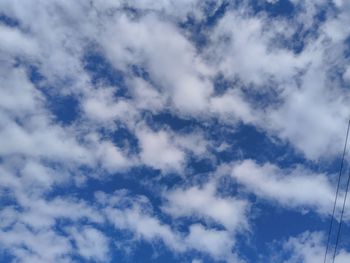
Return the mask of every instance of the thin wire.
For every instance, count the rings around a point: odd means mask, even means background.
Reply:
[[[329,229],[327,242],[326,249],[324,257],[324,263],[326,263],[327,255],[329,247],[330,238],[333,226],[335,210],[339,192],[340,184],[343,168],[346,151],[349,133],[350,125],[350,119],[349,119],[346,136],[343,152],[342,156],[340,169],[338,179],[337,185],[335,198],[333,208],[331,220]],[[337,243],[338,241],[338,236],[337,238]],[[333,263],[334,261],[334,256],[333,258]],[[338,231],[339,233],[339,228]]]
[[[348,192],[349,188],[350,180],[350,170],[349,173],[347,183],[345,195],[343,203],[343,205],[340,220],[338,230],[336,242],[333,256],[333,260],[332,262],[334,263],[337,249],[340,237],[340,234],[342,225],[342,221],[345,208],[347,197]]]

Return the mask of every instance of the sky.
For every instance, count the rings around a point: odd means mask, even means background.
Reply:
[[[0,262],[37,263],[123,262],[250,263],[323,263],[350,109],[350,2],[345,0],[249,0],[245,1],[173,0],[75,0],[1,0],[0,5]],[[350,206],[346,205],[335,263],[350,263]],[[348,171],[349,152],[346,152],[344,169],[330,242],[327,262],[331,262]]]

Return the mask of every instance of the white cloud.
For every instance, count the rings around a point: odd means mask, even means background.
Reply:
[[[300,166],[293,169],[282,169],[272,164],[268,163],[261,165],[258,164],[252,160],[244,160],[244,161],[233,164],[232,177],[234,178],[248,190],[252,192],[259,197],[277,202],[286,207],[301,208],[305,207],[315,209],[324,214],[330,213],[334,199],[335,192],[326,175],[324,174],[317,174]]]
[[[164,15],[170,16],[171,20],[176,19],[174,20],[185,21],[190,16],[197,20],[201,20],[205,19],[208,14],[215,13],[220,6],[224,2],[221,0],[214,3],[210,1],[190,0],[192,1],[184,0],[179,0],[175,2],[166,0],[159,1],[156,3],[152,1],[148,0],[139,0],[125,1],[125,0],[120,3],[145,11],[149,11],[150,10],[159,12]],[[210,4],[210,9],[206,5]]]
[[[34,188],[39,187],[42,185],[45,190],[48,189],[56,182],[65,181],[66,177],[63,171],[58,172],[54,170],[49,168],[50,167],[45,166],[38,162],[32,161],[26,161],[22,171],[21,174],[22,175],[20,180],[22,180],[23,184],[27,185],[26,187],[30,188]]]
[[[95,90],[89,91],[88,97],[83,100],[82,106],[87,117],[98,123],[98,124],[109,123],[116,121],[122,121],[126,123],[132,123],[129,125],[134,125],[137,115],[136,109],[131,105],[129,101],[121,99],[117,99],[114,94],[115,89],[111,87],[104,88],[100,88]]]
[[[234,255],[232,254],[231,250],[234,244],[234,240],[227,231],[223,231],[211,229],[207,229],[199,224],[195,224],[190,226],[189,234],[186,240],[188,244],[195,249],[202,251],[204,251],[209,254],[214,258],[224,260],[228,262],[237,262]]]
[[[80,145],[77,141],[76,134],[73,132],[63,128],[53,122],[53,118],[49,111],[45,107],[45,100],[43,96],[30,81],[22,68],[16,68],[12,69],[5,64],[2,70],[3,87],[1,91],[2,95],[0,101],[0,154],[3,156],[22,155],[46,158],[52,158],[56,160],[64,160],[68,162],[87,163],[92,162],[90,154],[85,147]]]
[[[133,160],[129,159],[128,158],[123,152],[110,142],[108,141],[103,141],[105,142],[100,142],[98,150],[98,155],[100,155],[101,159],[100,158],[103,167],[105,168],[110,172],[117,171],[121,171],[125,168],[129,167],[133,164]]]
[[[0,35],[2,36],[2,40],[0,44],[0,51],[2,51],[0,55],[0,59],[12,58],[10,57],[18,54],[25,55],[33,56],[38,52],[37,48],[38,48],[36,43],[34,39],[29,36],[31,35],[26,34],[15,28],[7,27],[9,26],[0,25]]]
[[[135,106],[136,107],[140,109],[147,110],[149,110],[153,112],[157,112],[163,109],[164,109],[166,102],[165,98],[159,91],[155,89],[147,82],[141,78],[135,78],[130,81],[130,83],[131,89],[133,93],[134,98],[133,102]]]
[[[93,260],[97,262],[108,262],[108,255],[109,251],[108,244],[108,240],[103,233],[91,227],[84,227],[81,229],[71,229],[70,232],[75,242],[78,249],[78,253],[84,258],[88,260]]]
[[[143,239],[153,243],[161,241],[169,248],[179,253],[184,253],[187,251],[195,250],[209,255],[216,260],[224,260],[228,262],[240,262],[232,251],[234,247],[235,243],[234,235],[230,232],[225,230],[219,230],[207,228],[200,224],[193,224],[189,226],[189,230],[187,234],[179,231],[160,221],[156,216],[152,214],[152,209],[150,209],[148,200],[144,197],[127,197],[126,192],[116,192],[111,196],[101,193],[97,193],[97,199],[104,207],[104,211],[109,221],[118,229],[131,231],[137,239]]]
[[[343,79],[347,81],[348,82],[350,82],[350,66],[347,66],[345,71],[343,75]]]
[[[146,129],[142,129],[137,132],[137,136],[140,142],[141,150],[140,157],[142,162],[157,169],[166,170],[164,171],[170,170],[181,171],[185,162],[185,154],[183,150],[176,146],[173,142],[172,136],[165,131],[154,132],[150,130]]]
[[[141,124],[136,129],[136,135],[139,141],[141,150],[139,155],[141,162],[157,169],[160,169],[165,172],[174,171],[179,172],[183,171],[187,162],[189,156],[192,155],[199,158],[211,157],[208,149],[211,145],[211,141],[204,137],[204,133],[195,130],[189,133],[179,133],[171,130],[166,126],[162,129],[155,132],[143,124]]]
[[[30,114],[36,111],[38,107],[42,102],[42,95],[36,90],[34,86],[29,80],[24,69],[20,68],[13,68],[6,63],[2,63],[2,67],[0,69],[1,75],[0,77],[2,85],[1,86],[0,108],[4,111],[12,114],[18,117],[25,114]]]
[[[0,210],[0,223],[1,229],[0,241],[1,247],[15,257],[18,262],[72,262],[73,247],[70,240],[72,238],[56,230],[60,228],[60,220],[64,219],[66,223],[70,225],[75,224],[79,225],[81,221],[101,224],[104,220],[100,213],[82,201],[59,198],[49,201],[44,200],[40,197],[32,196],[30,192],[20,188],[16,196],[17,206],[9,206]],[[84,236],[78,236],[72,235],[76,240],[81,256],[93,257],[93,252],[91,248],[89,255],[82,245],[88,245],[88,240],[82,240],[93,236],[97,242],[95,234],[90,232],[80,233]],[[99,250],[95,256],[97,259],[101,259],[103,250]],[[98,243],[102,247],[103,243]]]
[[[204,157],[209,156],[209,152],[208,149],[211,145],[211,143],[209,139],[205,138],[204,134],[203,132],[195,131],[190,132],[192,133],[184,134],[174,133],[172,139],[175,144],[180,148],[184,150],[188,153],[191,153],[198,157]]]
[[[0,154],[4,156],[19,154],[30,156],[46,158],[52,158],[60,161],[65,160],[68,162],[87,163],[91,163],[91,156],[87,149],[77,143],[76,139],[70,134],[58,126],[51,125],[44,120],[36,118],[32,119],[28,119],[28,127],[22,127],[12,121],[8,121],[4,118],[1,118],[0,124],[3,128],[0,133],[1,141]]]
[[[164,224],[157,218],[150,213],[148,201],[145,197],[128,197],[126,192],[119,191],[110,196],[101,192],[96,193],[97,201],[103,205],[107,219],[118,229],[127,230],[133,232],[138,239],[143,239],[153,243],[159,240],[163,241],[169,248],[180,252],[185,250],[184,246],[181,242],[181,236],[174,232],[168,225]]]
[[[171,24],[152,15],[148,15],[136,20],[131,20],[126,15],[122,15],[114,20],[114,27],[101,38],[101,43],[110,61],[118,68],[125,68],[125,63],[136,64],[145,64],[152,80],[154,80],[162,90],[164,96],[170,98],[176,111],[186,114],[195,114],[206,109],[209,97],[212,92],[212,87],[207,77],[211,72],[209,68],[205,65],[200,56],[197,55],[194,47],[181,33],[178,29]],[[124,35],[123,38],[111,37],[112,36]]]
[[[214,115],[221,119],[226,123],[234,123],[238,121],[242,121],[248,123],[256,122],[256,117],[253,112],[250,105],[246,102],[241,93],[237,90],[229,90],[229,91],[220,96],[212,97],[210,101],[210,108]]]
[[[208,50],[208,55],[225,77],[232,79],[238,77],[247,84],[253,84],[262,85],[272,78],[279,80],[292,77],[296,72],[296,67],[304,65],[292,52],[285,49],[272,48],[270,43],[271,39],[278,31],[279,27],[267,27],[267,25],[274,22],[268,20],[263,17],[251,17],[242,10],[227,12],[215,28],[210,36],[213,43]]]
[[[115,209],[111,209],[107,210],[108,216],[115,226],[117,228],[126,230],[134,232],[137,238],[143,239],[149,242],[155,242],[159,240],[163,241],[168,247],[176,251],[180,252],[185,250],[185,248],[181,241],[181,237],[177,234],[167,225],[163,224],[160,220],[156,218],[151,215],[148,215],[142,212],[141,208],[135,206],[134,208],[122,210]]]
[[[248,11],[243,8],[228,12],[223,17],[210,35],[212,42],[206,50],[209,59],[208,63],[222,73],[225,78],[242,81],[245,85],[235,85],[237,89],[264,95],[257,101],[240,96],[226,96],[212,99],[213,108],[228,120],[232,120],[235,116],[247,123],[252,123],[256,126],[265,130],[272,136],[277,136],[287,141],[309,159],[314,160],[321,158],[331,158],[340,153],[349,112],[347,105],[349,100],[348,93],[334,77],[335,67],[345,68],[343,55],[346,48],[343,41],[348,34],[348,29],[344,26],[350,18],[342,12],[337,18],[328,13],[329,19],[322,23],[316,21],[318,7],[326,3],[322,0],[315,3],[301,1],[297,14],[290,20],[282,18],[272,20],[265,16],[251,16]],[[297,41],[293,38],[294,34],[316,29],[316,25],[320,25],[319,34],[314,35],[305,33],[303,49],[297,54],[285,45],[283,41],[288,41],[292,45]],[[302,30],[298,25],[299,21],[303,21]],[[267,106],[262,106],[267,102]]]
[[[165,212],[170,214],[175,217],[182,217],[186,216],[191,217],[202,217],[208,220],[212,220],[217,223],[222,224],[228,230],[233,232],[242,230],[248,226],[247,222],[248,202],[234,198],[225,198],[217,196],[215,184],[209,183],[201,188],[195,186],[185,189],[176,189],[165,193],[164,196],[167,202],[162,208]]]
[[[284,245],[284,250],[287,251],[292,252],[290,258],[282,262],[285,263],[295,263],[299,262],[312,263],[323,262],[326,248],[325,249],[324,243],[325,237],[321,233],[317,232],[309,233],[311,232],[306,232],[298,236],[290,238]],[[334,262],[344,263],[349,262],[350,258],[350,253],[340,248]],[[333,254],[332,252],[328,254],[328,261],[332,258]]]
[[[123,1],[38,1],[0,1],[0,13],[17,20],[20,26],[11,27],[0,24],[0,79],[1,85],[0,108],[0,195],[10,199],[17,204],[0,210],[0,223],[6,230],[1,230],[0,244],[21,262],[71,262],[73,238],[79,255],[89,260],[106,261],[108,252],[106,239],[103,233],[94,228],[80,225],[82,221],[104,226],[106,216],[117,228],[131,231],[137,238],[152,242],[161,241],[176,253],[184,253],[195,250],[219,260],[235,261],[236,232],[247,225],[247,202],[233,197],[224,197],[211,183],[202,187],[195,185],[184,189],[177,187],[165,194],[166,203],[163,208],[172,223],[167,224],[139,199],[128,207],[123,207],[123,197],[101,209],[83,199],[60,196],[54,190],[57,185],[66,190],[77,181],[85,181],[84,167],[97,180],[100,173],[124,172],[134,165],[144,164],[165,172],[178,172],[181,176],[188,166],[188,156],[211,157],[211,143],[205,132],[196,130],[186,134],[176,132],[163,125],[154,130],[146,127],[142,118],[144,111],[151,113],[168,112],[182,118],[205,122],[204,126],[219,121],[232,127],[239,121],[287,141],[309,160],[330,159],[341,151],[348,114],[349,94],[334,73],[344,72],[343,79],[348,82],[349,69],[343,55],[346,47],[343,42],[349,36],[349,5],[343,1],[334,1],[339,10],[326,13],[324,23],[316,22],[318,8],[327,2],[323,0],[312,2],[294,0],[296,15],[287,19],[281,17],[272,19],[262,14],[253,16],[247,6],[234,10],[232,5],[219,21],[208,27],[197,27],[197,22],[205,20],[216,12],[222,1],[212,4],[206,1],[161,1],[156,3],[147,0]],[[334,193],[326,175],[315,173],[301,167],[285,170],[271,164],[258,165],[252,160],[234,164],[232,176],[249,191],[266,200],[281,203],[284,207],[313,208],[324,214],[329,213]],[[130,92],[130,98],[117,98],[114,93],[119,87],[107,87],[104,82],[94,85],[84,67],[84,57],[92,48],[122,72],[125,83]],[[48,106],[47,93],[55,100],[55,96],[72,95],[78,102],[78,114],[71,124],[61,124],[56,121]],[[101,128],[111,133],[117,130],[121,122],[140,142],[140,154],[130,155],[128,149],[117,147],[108,136],[99,135]],[[194,19],[193,28],[209,39],[203,47],[197,48],[189,29],[177,27],[190,17]],[[219,72],[224,78],[235,83],[221,95],[214,94],[213,80]],[[309,252],[293,243],[303,260],[310,262],[318,258],[318,248],[304,241]],[[187,223],[188,231],[180,231],[177,227],[183,217],[204,219],[207,226]],[[32,84],[26,65],[33,65],[44,78],[39,83]],[[54,230],[61,218],[69,223],[70,237],[65,237]],[[306,45],[298,54],[289,48],[295,44],[295,32]],[[249,92],[259,95],[269,93],[277,103],[265,103],[265,96],[255,102]],[[147,81],[135,76],[132,66],[141,67],[149,77]],[[125,12],[125,7],[141,11],[142,15]],[[221,224],[224,230],[210,228],[210,222]],[[341,253],[339,260],[346,260],[347,255]],[[315,30],[314,34],[307,34],[309,29]]]
[[[292,86],[285,90],[283,97],[284,103],[279,107],[268,112],[267,119],[265,125],[270,130],[276,131],[280,137],[289,141],[309,159],[316,160],[323,156],[332,157],[339,153],[343,147],[344,139],[349,111],[347,105],[348,96],[344,92],[333,87],[326,86],[326,81],[323,76],[320,76],[318,69],[310,69],[304,77],[302,86],[299,88]]]
[[[34,232],[29,230],[28,228],[21,224],[16,224],[12,229],[12,231],[7,231],[1,230],[0,245],[1,243],[3,248],[7,248],[16,258],[19,262],[28,263],[36,262],[40,263],[49,262],[69,262],[67,255],[71,250],[71,246],[69,242],[66,238],[55,233],[51,230],[45,229]]]

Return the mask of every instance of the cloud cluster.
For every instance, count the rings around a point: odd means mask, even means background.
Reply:
[[[275,8],[283,1],[260,1],[261,11],[253,4],[222,1],[112,1],[0,1],[0,260],[19,262],[71,262],[80,261],[113,262],[113,251],[121,248],[116,244],[148,242],[155,249],[164,246],[172,253],[182,259],[197,262],[207,256],[213,261],[250,262],[249,255],[245,255],[249,239],[254,235],[253,208],[247,191],[264,200],[270,205],[302,212],[315,211],[323,218],[330,213],[334,196],[333,178],[335,169],[332,165],[342,148],[349,111],[349,93],[347,87],[350,78],[349,53],[349,4],[344,1],[286,1],[293,7],[288,15],[273,15],[265,6]],[[281,262],[319,262],[324,240],[319,235],[308,233],[288,240],[283,249],[294,254]],[[254,135],[238,133],[245,128],[252,129],[267,140],[272,148],[281,146],[285,152],[294,152],[289,165],[285,167],[276,160],[258,162],[260,152]],[[245,135],[254,145],[254,154],[237,146]],[[344,249],[338,256],[340,262],[348,260],[348,254]],[[311,169],[323,162],[322,172]],[[123,235],[116,237],[112,233],[127,233],[127,238]]]
[[[325,248],[322,243],[323,243],[323,237],[321,233],[317,232],[306,232],[296,237],[292,237],[284,244],[284,248],[288,251],[292,251],[292,256],[288,259],[282,262],[289,263],[298,262],[313,263],[319,262],[324,260],[324,254]],[[336,256],[335,259],[336,262],[345,263],[350,259],[350,254],[342,249]],[[331,252],[328,256],[328,260],[332,259],[333,254]]]
[[[281,169],[275,165],[268,163],[260,165],[251,160],[243,160],[245,161],[233,165],[232,173],[232,177],[236,179],[239,183],[243,185],[250,191],[262,198],[272,200],[279,203],[284,206],[289,207],[310,207],[316,209],[320,212],[325,214],[330,213],[334,200],[334,195],[335,191],[331,186],[331,184],[325,174],[316,174],[302,167],[297,167],[291,170],[285,170]]]

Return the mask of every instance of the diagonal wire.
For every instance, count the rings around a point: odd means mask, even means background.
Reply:
[[[333,226],[335,212],[339,191],[341,178],[344,164],[344,162],[346,151],[348,139],[350,126],[350,118],[348,122],[346,137],[343,152],[342,156],[340,169],[338,179],[337,185],[335,198],[333,208],[331,220],[329,228],[328,236],[325,254],[324,257],[324,263],[326,263],[327,255],[329,247],[330,239]],[[340,231],[340,227],[339,226],[338,232],[339,232],[337,236],[337,244]],[[334,252],[333,259],[333,263],[334,261],[335,254],[336,252],[336,247]],[[348,184],[347,188],[349,185],[349,178],[348,180]],[[350,174],[349,177],[350,179]]]
[[[342,208],[340,220],[338,229],[336,242],[335,245],[333,257],[333,261],[332,262],[334,263],[337,250],[338,244],[339,243],[341,230],[343,217],[344,212],[347,198],[348,190],[349,190],[350,178],[350,170],[349,172],[347,182],[346,190],[344,199]]]

